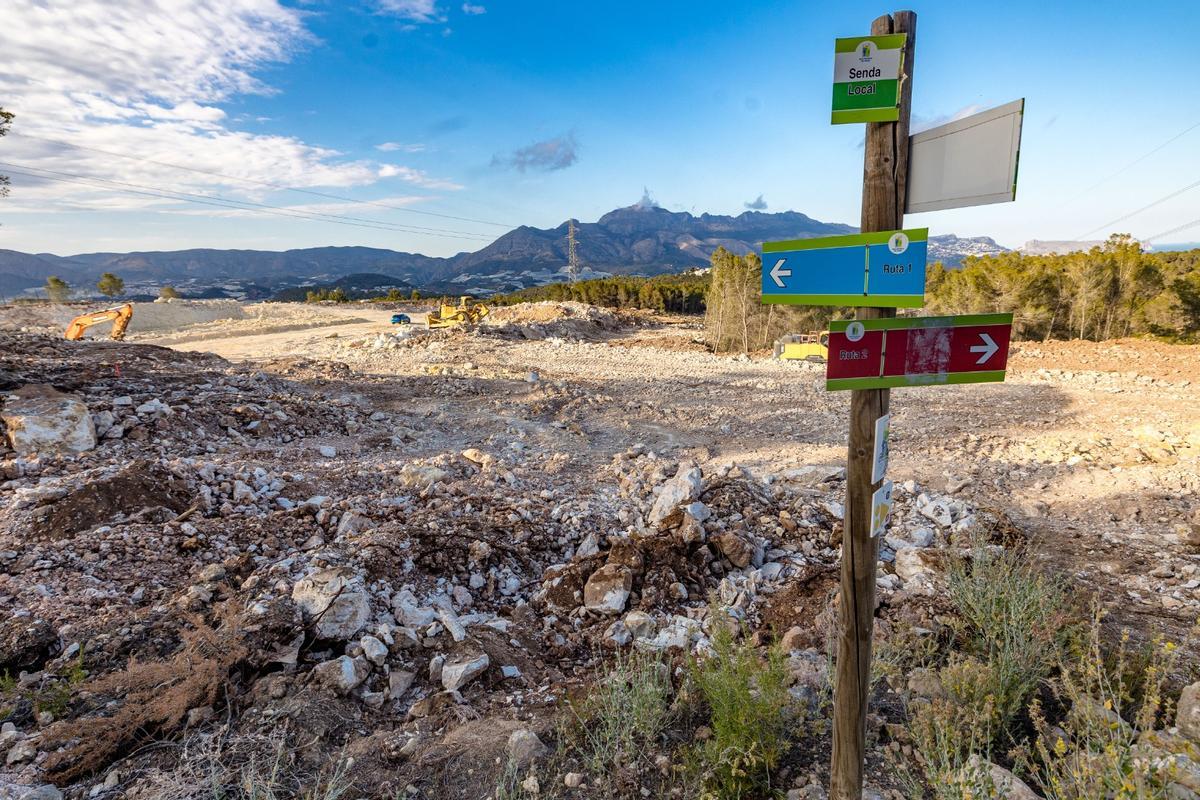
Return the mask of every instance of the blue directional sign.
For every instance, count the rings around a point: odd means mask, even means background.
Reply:
[[[764,243],[762,258],[762,288],[763,304],[788,304],[919,308],[924,305],[924,295],[928,239],[928,229],[903,230]]]

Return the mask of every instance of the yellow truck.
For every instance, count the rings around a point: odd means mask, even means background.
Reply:
[[[777,359],[786,360],[803,360],[821,363],[827,362],[828,354],[829,331],[803,333],[782,336],[774,344],[774,355]]]

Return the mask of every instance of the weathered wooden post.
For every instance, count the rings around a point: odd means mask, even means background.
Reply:
[[[889,388],[854,390],[851,397],[847,475],[847,498],[842,546],[842,564],[831,771],[831,799],[836,800],[862,800],[866,723],[872,659],[872,637],[876,591],[878,540],[872,534],[872,496],[878,485],[871,479],[876,420],[889,412]],[[861,227],[863,233],[903,229],[908,161],[916,14],[909,10],[877,18],[871,25],[871,35],[907,34],[901,72],[899,120],[890,122],[871,122],[866,125]],[[895,308],[859,307],[856,319],[875,319],[895,316]]]

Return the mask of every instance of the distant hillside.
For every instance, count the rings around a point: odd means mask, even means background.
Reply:
[[[989,237],[961,237],[952,234],[929,236],[929,262],[941,261],[945,266],[955,267],[961,266],[964,259],[969,256],[977,256],[990,255],[1010,251]]]
[[[329,290],[340,289],[349,297],[375,296],[393,290],[401,291],[406,294],[410,293],[414,287],[396,278],[376,273],[356,273],[319,285],[315,283],[281,289],[272,296],[272,300],[291,302],[306,301],[309,291],[320,288]]]
[[[1085,252],[1093,248],[1104,244],[1102,240],[1086,241],[1056,240],[1029,240],[1019,250],[1023,253],[1029,255],[1043,255],[1058,254],[1063,255],[1075,252]]]
[[[170,283],[191,295],[217,292],[229,297],[245,294],[247,285],[274,290],[311,284],[330,285],[348,275],[371,274],[375,280],[450,292],[475,293],[509,291],[563,279],[567,255],[567,221],[549,230],[522,226],[503,235],[483,249],[446,258],[367,247],[324,247],[283,251],[195,249],[163,252],[91,253],[66,256],[0,250],[0,293],[13,294],[42,285],[47,275],[58,274],[75,287],[93,287],[100,274],[109,270],[123,277],[130,292]],[[853,233],[854,226],[817,221],[799,212],[766,213],[750,211],[734,216],[673,212],[644,203],[611,211],[592,223],[577,223],[579,255],[587,270],[583,277],[602,277],[609,274],[658,275],[706,265],[713,251],[722,246],[740,255],[756,250],[766,241]],[[932,238],[931,259],[958,266],[964,256],[1005,250],[987,237],[967,239],[949,235]]]

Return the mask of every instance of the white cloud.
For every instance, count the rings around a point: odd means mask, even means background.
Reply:
[[[431,178],[418,171],[344,156],[334,149],[314,146],[294,136],[258,134],[235,130],[219,104],[240,94],[272,92],[255,75],[263,66],[284,61],[315,40],[303,25],[304,13],[271,0],[7,0],[0,36],[6,66],[0,73],[0,102],[17,115],[10,136],[3,139],[2,160],[48,170],[203,194],[259,198],[271,190],[247,182],[175,169],[165,164],[182,164],[197,170],[285,186],[346,188],[376,183],[386,172],[421,188],[462,188],[447,180]],[[70,183],[51,183],[13,174],[13,192],[3,205],[7,214],[67,201],[77,207],[142,208],[173,203]]]
[[[404,181],[423,188],[432,189],[458,190],[464,187],[447,179],[435,178],[430,177],[420,170],[393,164],[382,164],[377,172],[380,178],[398,177]]]
[[[482,5],[476,5],[469,2],[464,2],[462,6],[462,11],[468,15],[481,15],[486,13],[486,8]]]
[[[948,114],[941,114],[928,117],[917,114],[912,114],[911,133],[917,133],[967,117],[985,110],[980,104],[970,104]]]
[[[378,0],[380,11],[408,20],[421,23],[444,21],[444,16],[440,14],[435,0]]]
[[[421,143],[384,142],[376,145],[376,149],[385,152],[396,152],[417,153],[426,151],[427,145]]]

